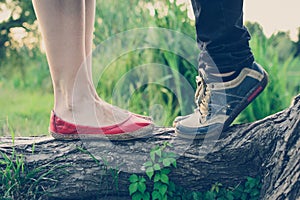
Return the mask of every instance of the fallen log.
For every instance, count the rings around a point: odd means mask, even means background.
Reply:
[[[14,151],[20,154],[24,155],[26,166],[31,169],[41,166],[63,166],[63,170],[51,174],[51,180],[44,187],[47,192],[42,198],[47,199],[130,199],[128,191],[129,182],[128,178],[132,173],[145,174],[145,168],[143,164],[149,159],[149,152],[156,146],[168,142],[173,145],[172,149],[177,155],[177,168],[172,170],[169,178],[177,184],[186,189],[204,191],[210,188],[216,181],[228,186],[235,186],[249,176],[254,177],[260,176],[262,180],[261,199],[300,199],[300,94],[294,100],[290,107],[283,111],[267,117],[257,122],[232,126],[217,139],[212,139],[204,141],[188,141],[177,138],[172,128],[157,128],[154,132],[154,136],[150,138],[123,142],[78,140],[74,141],[61,141],[55,140],[48,136],[40,137],[15,138],[14,145],[11,138],[1,138],[0,151],[9,155]]]

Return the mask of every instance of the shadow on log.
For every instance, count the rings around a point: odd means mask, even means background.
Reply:
[[[259,175],[262,179],[261,199],[300,199],[300,94],[294,100],[290,108],[259,121],[247,124],[235,125],[221,135],[218,140],[208,139],[204,141],[190,141],[182,140],[174,136],[174,131],[170,128],[157,128],[154,136],[150,138],[126,142],[94,141],[81,140],[75,141],[58,141],[48,137],[15,138],[15,151],[24,155],[28,167],[32,169],[38,166],[46,166],[50,163],[57,166],[65,166],[63,170],[68,173],[54,173],[52,178],[59,181],[54,186],[52,182],[46,185],[48,199],[131,199],[128,195],[129,177],[132,173],[144,174],[143,163],[149,159],[149,153],[152,148],[167,141],[173,145],[173,151],[178,155],[177,162],[177,168],[171,171],[170,179],[179,185],[187,189],[204,191],[210,188],[216,181],[228,186],[234,186],[245,180],[247,176],[255,177]],[[11,138],[1,138],[0,151],[9,155],[12,151]],[[81,150],[86,149],[94,158]]]

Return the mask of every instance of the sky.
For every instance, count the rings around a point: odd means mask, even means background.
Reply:
[[[273,33],[279,31],[290,31],[290,35],[293,40],[297,40],[298,28],[300,25],[300,0],[244,0],[244,20],[253,22],[255,21],[262,25],[265,35],[269,36]]]

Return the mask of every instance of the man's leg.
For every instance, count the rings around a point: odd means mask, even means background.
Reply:
[[[247,30],[243,25],[243,0],[192,0],[196,21],[197,41],[201,50],[199,61],[199,76],[196,77],[197,87],[195,95],[195,101],[197,108],[193,114],[175,119],[176,133],[180,136],[188,138],[203,138],[208,134],[212,135],[220,132],[228,127],[241,111],[259,95],[265,87],[267,83],[267,75],[261,66],[255,63],[249,45],[250,36]]]
[[[192,3],[195,15],[196,23],[197,41],[200,47],[203,51],[201,55],[202,59],[201,62],[208,62],[208,65],[212,65],[210,57],[211,57],[215,65],[221,73],[239,69],[243,67],[251,65],[253,63],[254,59],[249,46],[250,35],[243,24],[243,0],[192,0]]]

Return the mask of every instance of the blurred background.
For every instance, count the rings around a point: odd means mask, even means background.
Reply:
[[[47,135],[50,111],[53,105],[53,96],[50,75],[40,34],[31,1],[15,0],[0,0],[0,136],[6,135],[27,136]],[[290,105],[292,98],[300,92],[300,15],[298,11],[299,3],[295,0],[288,0],[284,2],[276,0],[246,0],[244,9],[246,25],[252,35],[251,46],[256,59],[268,72],[270,76],[270,82],[264,93],[236,119],[234,123],[243,123],[257,120],[286,108]],[[113,35],[130,29],[148,27],[160,27],[178,31],[195,39],[194,21],[190,3],[186,0],[133,0],[127,1],[113,0],[107,1],[97,0],[97,7],[94,40],[95,46]],[[195,89],[195,77],[197,73],[194,66],[175,54],[162,50],[149,49],[135,51],[124,55],[112,63],[99,83],[97,89],[101,97],[111,103],[112,92],[116,83],[121,76],[134,67],[140,65],[148,63],[158,63],[168,66],[182,74]],[[181,114],[180,106],[176,96],[168,88],[157,85],[149,85],[135,90],[131,98],[129,109],[134,112],[149,115],[149,108],[156,103],[164,107],[164,120],[160,125],[171,126],[174,118]],[[176,84],[180,85],[180,81]],[[184,98],[184,90],[182,94]]]

